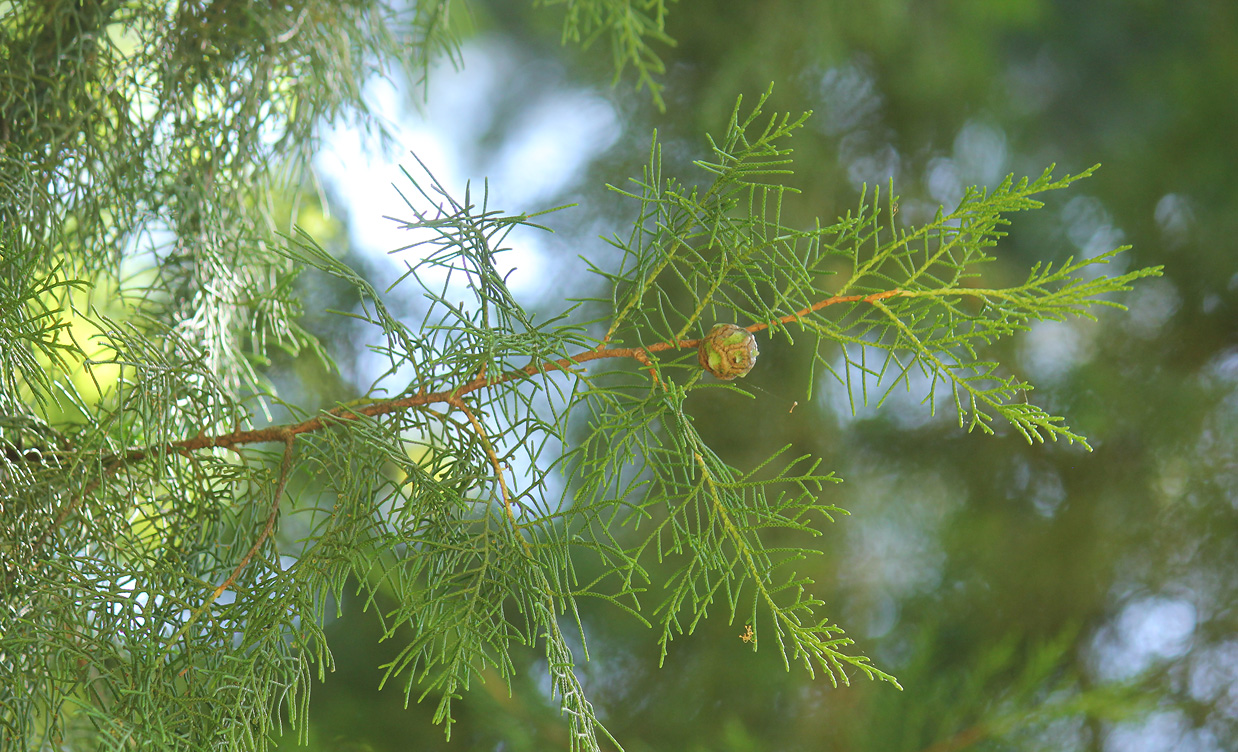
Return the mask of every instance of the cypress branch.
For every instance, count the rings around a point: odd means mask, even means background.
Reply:
[[[273,230],[274,162],[285,145],[305,147],[313,120],[345,108],[365,112],[359,91],[371,61],[402,52],[400,37],[366,33],[383,9],[371,4],[330,5],[331,21],[307,22],[305,7],[188,6],[174,19],[163,4],[125,5],[136,46],[128,52],[90,34],[120,6],[88,2],[72,18],[13,10],[0,26],[16,86],[0,86],[0,251],[0,564],[4,569],[0,631],[0,734],[27,746],[264,748],[285,719],[304,732],[311,680],[334,666],[325,628],[327,603],[342,603],[347,586],[400,647],[381,680],[435,703],[434,718],[450,734],[455,701],[485,676],[511,681],[515,646],[541,646],[573,750],[597,750],[608,735],[575,672],[588,648],[579,602],[593,598],[654,628],[660,654],[717,608],[748,626],[741,638],[845,686],[854,675],[898,683],[860,654],[795,566],[816,551],[807,542],[841,511],[821,498],[836,477],[816,459],[779,447],[749,469],[728,465],[694,423],[687,397],[718,385],[701,371],[696,350],[717,322],[813,348],[811,379],[827,373],[846,389],[889,375],[884,392],[924,375],[930,407],[940,386],[949,386],[960,426],[992,433],[999,418],[1030,441],[1085,439],[1025,397],[1031,386],[990,357],[989,347],[1036,321],[1086,317],[1156,268],[1109,276],[1094,273],[1117,254],[1032,269],[1023,283],[1007,288],[979,285],[1012,213],[1039,208],[1042,197],[1090,174],[1005,181],[993,191],[974,190],[918,228],[898,225],[895,197],[875,191],[838,222],[801,227],[781,218],[794,163],[787,141],[808,115],[763,114],[769,94],[736,109],[693,176],[666,176],[656,133],[644,172],[613,195],[637,208],[630,234],[608,240],[618,263],[589,262],[609,290],[540,320],[516,301],[494,262],[512,232],[541,214],[501,214],[470,190],[456,198],[429,174],[409,179],[410,270],[384,294],[303,232],[282,236]],[[345,285],[359,302],[349,322],[375,337],[389,371],[359,400],[316,411],[280,401],[271,354],[331,361],[305,322],[299,275],[311,269]],[[626,3],[566,3],[569,22],[583,43],[607,29],[615,42],[617,69],[631,63],[650,87],[660,64],[647,43],[664,39],[660,2],[625,16]],[[446,3],[419,4],[409,36],[422,52],[453,44]],[[177,239],[136,276],[121,272],[128,242],[157,226]],[[43,99],[31,95],[35,74],[60,59],[82,63]],[[408,326],[383,301],[396,292],[425,304],[421,324]],[[275,405],[293,416],[276,424]]]

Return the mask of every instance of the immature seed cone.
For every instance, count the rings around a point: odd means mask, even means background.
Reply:
[[[754,365],[759,352],[754,335],[742,327],[732,324],[716,324],[698,346],[698,359],[701,367],[721,380],[729,380],[747,375]]]

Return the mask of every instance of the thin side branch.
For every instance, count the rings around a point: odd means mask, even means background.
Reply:
[[[456,397],[448,401],[451,405],[459,409],[466,415],[483,446],[494,470],[500,488],[501,496],[508,517],[514,529],[518,531],[521,527],[515,516],[513,508],[513,501],[505,481],[502,465],[483,427],[473,412],[462,399]]]
[[[231,574],[213,593],[204,606],[208,605],[236,582],[241,573],[258,550],[269,537],[273,531],[278,514],[279,506],[291,469],[292,452],[295,440],[295,435],[289,434],[284,437],[285,448],[280,467],[279,479],[274,493],[269,514],[263,530],[259,537],[245,555]]]
[[[280,504],[292,467],[292,457],[296,434],[286,430],[282,438],[285,446],[280,466],[278,481],[274,491],[269,513],[263,530],[232,572],[190,616],[178,631],[166,642],[170,646],[180,639],[205,610],[227,590],[235,584],[243,571],[263,544],[269,539],[274,530]]]

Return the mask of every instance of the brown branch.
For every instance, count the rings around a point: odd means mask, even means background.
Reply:
[[[374,417],[439,403],[462,407],[461,398],[475,391],[551,371],[572,372],[575,367],[592,361],[611,358],[626,358],[635,360],[657,377],[649,356],[666,350],[696,348],[700,343],[700,338],[663,342],[637,347],[606,347],[604,342],[594,349],[552,361],[533,362],[523,368],[488,377],[483,369],[472,379],[452,389],[428,393],[421,391],[415,394],[356,407],[341,406],[330,409],[315,417],[296,424],[284,424],[211,436],[203,434],[164,445],[131,449],[109,459],[104,476],[158,452],[173,452],[185,454],[201,449],[216,448],[235,449],[241,445],[282,441],[288,444],[299,434],[318,431],[329,425],[370,417]],[[841,303],[872,303],[904,294],[899,288],[865,295],[833,296],[770,322],[748,325],[745,330],[755,333],[780,323],[785,325],[799,320],[808,314]],[[96,481],[69,503],[40,537],[35,547],[36,551],[84,497],[94,490],[101,481]],[[467,409],[463,408],[476,428],[476,420]],[[510,516],[510,499],[505,499]],[[499,471],[499,481],[503,484],[502,475]]]
[[[649,357],[648,350],[641,348],[633,357],[648,371],[650,376],[659,388],[665,389],[658,374],[657,370],[652,361]]]
[[[767,323],[756,324],[745,328],[749,331],[755,333],[771,326],[776,323],[787,324],[798,320],[808,314],[832,305],[843,303],[856,302],[872,304],[878,301],[904,294],[904,290],[896,289],[864,295],[835,296],[823,300],[809,307]]]

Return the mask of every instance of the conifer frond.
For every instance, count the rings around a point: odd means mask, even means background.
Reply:
[[[1126,247],[1083,260],[1068,259],[1060,268],[1036,265],[1023,285],[993,290],[975,283],[1009,223],[1008,214],[1039,208],[1042,194],[1066,188],[1097,168],[1055,179],[1050,166],[1037,180],[1008,178],[992,191],[970,188],[953,211],[939,210],[933,220],[919,227],[903,227],[896,220],[898,198],[862,195],[858,208],[833,224],[805,230],[781,223],[779,202],[790,186],[756,178],[789,174],[790,150],[782,143],[805,119],[775,115],[757,127],[764,98],[741,120],[738,106],[724,139],[709,141],[716,160],[696,163],[714,180],[705,187],[686,188],[675,178],[662,179],[660,151],[655,139],[649,164],[635,191],[614,190],[640,203],[634,230],[629,239],[610,241],[625,253],[619,271],[604,274],[615,290],[615,315],[605,341],[622,341],[627,332],[639,342],[678,342],[709,328],[700,322],[739,320],[753,333],[768,328],[792,340],[795,328],[842,349],[842,368],[830,361],[827,350],[817,354],[817,366],[847,388],[850,404],[869,403],[869,383],[881,382],[883,391],[872,400],[879,406],[896,386],[910,387],[913,374],[928,385],[923,401],[933,410],[938,386],[951,389],[961,425],[991,433],[991,421],[999,415],[1031,442],[1061,437],[1087,446],[1086,440],[1037,406],[1017,401],[1033,387],[983,358],[983,349],[1039,320],[1060,321],[1070,317],[1094,318],[1093,306],[1119,306],[1112,298],[1143,277],[1159,275],[1159,266],[1108,277],[1097,271]],[[868,364],[869,350],[885,351],[879,364]]]
[[[126,316],[90,311],[98,353],[56,336],[76,286],[89,285],[86,266],[64,275],[45,249],[5,258],[0,312],[4,513],[0,533],[4,610],[0,615],[0,719],[4,734],[36,744],[177,745],[263,749],[284,718],[304,730],[310,680],[333,666],[324,626],[328,604],[354,599],[373,612],[399,651],[385,667],[382,682],[435,705],[434,718],[450,733],[457,700],[488,675],[510,682],[517,645],[544,650],[553,697],[566,716],[572,750],[597,750],[606,734],[576,672],[589,652],[579,601],[594,598],[651,626],[664,661],[671,641],[690,633],[713,610],[752,626],[745,639],[844,685],[857,675],[897,683],[856,651],[798,568],[823,524],[843,513],[822,495],[837,478],[816,459],[778,447],[752,468],[732,467],[697,428],[688,397],[718,386],[698,368],[696,349],[715,322],[736,322],[747,331],[800,339],[814,348],[814,362],[847,389],[916,384],[931,407],[937,388],[950,387],[961,424],[990,433],[999,416],[1027,438],[1084,441],[1063,420],[1019,399],[1031,386],[991,359],[987,347],[1036,321],[1085,316],[1154,268],[1106,278],[1093,272],[1113,255],[1032,269],[1023,285],[998,289],[978,284],[1012,212],[1037,208],[1041,195],[1087,175],[1005,182],[994,191],[969,190],[960,205],[918,228],[899,225],[893,199],[867,198],[837,223],[794,228],[780,216],[792,159],[786,140],[808,116],[762,115],[768,93],[748,112],[738,105],[694,180],[664,176],[655,135],[644,174],[619,194],[637,202],[637,218],[614,268],[593,264],[611,286],[600,330],[570,303],[545,320],[519,304],[495,263],[517,229],[538,217],[492,209],[486,189],[453,195],[422,167],[408,176],[405,246],[392,250],[407,272],[381,292],[303,232],[267,243],[185,246],[157,258],[151,288]],[[349,284],[359,303],[346,315],[385,367],[363,398],[310,412],[287,403],[284,422],[268,421],[251,395],[266,383],[262,364],[270,347],[317,347],[300,325],[293,280],[305,269]],[[77,363],[117,373],[93,394],[73,380]],[[76,422],[41,412],[57,389],[75,396]],[[384,301],[397,294],[420,313],[420,321],[399,317]]]

